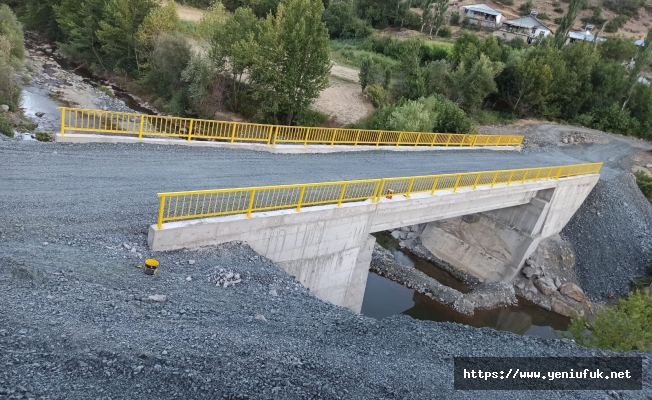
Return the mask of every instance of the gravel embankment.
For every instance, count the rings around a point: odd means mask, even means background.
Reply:
[[[619,297],[628,293],[630,281],[633,277],[646,275],[652,248],[652,206],[642,194],[630,174],[624,172],[615,176],[601,179],[581,207],[562,232],[562,237],[573,245],[576,262],[576,271],[580,286],[591,299],[603,302],[609,294]]]
[[[0,366],[0,396],[44,397],[54,399],[123,398],[410,398],[478,398],[477,393],[452,391],[452,356],[572,356],[602,354],[565,341],[541,339],[454,324],[417,321],[401,315],[377,321],[319,301],[298,283],[244,245],[235,243],[191,252],[150,253],[146,246],[147,225],[155,221],[158,191],[348,179],[567,163],[574,160],[560,153],[530,154],[483,152],[456,152],[400,154],[374,153],[315,155],[275,155],[254,152],[162,146],[93,144],[85,145],[9,141],[0,143],[0,221]],[[573,398],[644,398],[652,392],[652,370],[646,358],[645,392],[573,392]],[[566,398],[564,392],[485,392],[483,398],[517,399],[532,398]],[[161,273],[151,278],[134,266],[152,254],[162,261]],[[217,275],[224,277],[228,273],[239,274],[243,282],[226,288],[211,283]],[[156,294],[169,296],[163,303],[146,299]]]

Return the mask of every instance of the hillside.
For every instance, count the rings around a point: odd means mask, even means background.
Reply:
[[[630,18],[616,33],[604,33],[604,36],[615,35],[619,35],[639,39],[644,37],[652,24],[652,14],[642,7],[638,11],[638,15]],[[559,25],[554,22],[554,19],[562,16],[567,12],[569,4],[563,1],[549,0],[531,0],[532,5],[532,9],[538,12],[540,17],[545,12],[551,19],[540,18],[540,20],[555,32]],[[612,19],[618,15],[614,12],[606,8],[601,0],[589,0],[588,3],[589,8],[582,10],[579,15],[573,27],[573,30],[582,30],[586,24],[580,19],[592,17],[593,11],[591,7],[598,6],[602,7],[601,17],[605,19]],[[525,0],[514,0],[514,5],[505,5],[496,1],[488,0],[484,3],[503,13],[506,19],[516,18],[520,16],[519,7],[527,1]],[[472,0],[467,0],[458,3],[451,8],[458,8],[465,5],[475,4],[479,3]],[[646,1],[646,5],[652,5],[652,1]],[[564,12],[556,12],[555,9],[560,9]],[[596,30],[600,30],[600,26],[596,25]]]

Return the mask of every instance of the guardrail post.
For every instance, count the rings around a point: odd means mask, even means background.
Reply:
[[[381,179],[380,185],[378,190],[377,193],[376,202],[380,202],[380,198],[382,195],[383,191],[385,187],[385,179]]]
[[[331,145],[333,148],[334,144],[336,135],[338,130],[334,128],[331,140]]]
[[[248,207],[246,217],[249,218],[251,217],[254,201],[256,190],[252,188],[251,192]]]
[[[457,179],[454,186],[453,193],[457,193],[456,192],[457,189],[462,176],[463,175],[458,175]]]
[[[498,175],[498,173],[497,171],[494,175],[493,180],[492,178],[491,188],[493,188],[497,179]]]
[[[307,146],[308,138],[310,130],[310,128],[307,128],[306,131],[306,133],[304,141],[304,147]]]
[[[380,143],[383,132],[384,131],[380,131],[378,134],[378,138],[377,140],[376,147],[378,147]]]
[[[273,146],[276,146],[276,143],[278,135],[279,126],[277,125],[274,130]]]
[[[409,183],[406,195],[406,199],[407,199],[411,196],[410,195],[414,182],[415,178],[411,178]]]
[[[555,180],[558,180],[561,174],[562,168],[563,167],[559,167],[558,170],[558,171],[555,177]]]
[[[531,169],[526,169],[526,171],[524,173],[523,178],[521,183],[524,184],[525,181],[530,170]]]
[[[537,172],[537,174],[534,180],[535,183],[538,179],[541,171],[541,170],[542,169],[538,169]]]
[[[190,120],[190,124],[188,130],[188,141],[191,141],[192,132],[194,123],[194,120]]]
[[[299,199],[297,205],[296,211],[299,212],[301,208],[301,206],[303,199],[305,191],[306,186],[302,186],[300,193]]]
[[[382,180],[377,180],[372,197],[372,203],[373,203],[377,202],[377,198],[380,188],[380,186],[382,182]]]
[[[450,134],[449,133],[448,138],[446,142],[445,148],[446,146],[446,148],[449,147],[450,142],[452,138],[452,134]]]
[[[432,196],[436,190],[438,183],[440,177],[438,175],[435,179],[434,183],[432,187],[430,195]]]
[[[439,136],[440,135],[435,133],[431,136],[433,136],[433,139],[430,145],[430,147],[433,147],[435,143]]]
[[[479,135],[474,135],[474,138],[472,143],[470,147],[475,147],[477,140]]]
[[[482,174],[478,174],[475,181],[474,180],[473,190],[477,189],[476,188],[481,175]]]
[[[61,136],[64,136],[65,134],[65,111],[66,111],[65,107],[62,107],[61,110]]]
[[[142,114],[140,119],[139,134],[139,140],[142,140],[143,132],[144,122],[145,116],[146,115]]]
[[[417,138],[415,142],[415,143],[414,147],[418,147],[416,146],[418,145],[421,134],[422,133],[418,133]]]
[[[515,171],[512,171],[509,178],[508,177],[507,186],[509,186],[510,185],[512,177],[513,177]]]
[[[359,129],[356,134],[354,145],[355,148],[357,146],[360,133]]]
[[[337,207],[341,207],[342,202],[346,191],[347,184],[345,182],[342,187],[338,201]]]
[[[157,225],[158,229],[161,229],[162,227],[163,217],[164,213],[164,209],[166,198],[167,197],[163,196],[160,199],[159,212]]]
[[[232,134],[230,143],[234,143],[235,136],[237,127],[237,123],[233,123]]]
[[[403,135],[403,132],[401,132],[400,131],[399,136],[397,140],[396,147],[398,147],[400,143],[402,135]]]
[[[273,125],[270,125],[270,128],[267,142],[267,146],[270,146],[270,143],[273,135],[274,127]]]

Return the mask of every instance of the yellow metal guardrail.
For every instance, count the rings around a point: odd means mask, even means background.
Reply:
[[[461,188],[493,187],[498,184],[506,184],[532,182],[598,173],[603,163],[592,163],[562,166],[435,175],[304,184],[196,191],[161,193],[157,194],[160,199],[158,221],[158,229],[165,222],[237,214],[245,214],[249,218],[252,212],[295,208],[298,213],[304,206],[335,204],[339,207],[346,202],[370,200],[378,203],[382,197],[404,196],[408,199],[412,194],[425,193],[432,195],[437,191],[449,190],[454,193]]]
[[[521,146],[524,136],[504,135],[485,135],[388,131],[333,128],[302,127],[207,120],[128,113],[62,107],[61,112],[61,135],[64,136],[66,131],[79,131],[137,135],[141,140],[143,136],[152,136],[175,137],[189,140],[214,140],[231,142],[247,142],[262,143],[274,146],[279,143],[307,144],[347,145],[360,145],[379,146],[383,145],[404,146],[469,147],[504,146]]]

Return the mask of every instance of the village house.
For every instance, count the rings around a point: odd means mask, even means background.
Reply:
[[[501,26],[502,20],[503,18],[502,13],[485,4],[475,4],[473,5],[466,5],[461,7],[462,11],[460,14],[462,19],[469,18],[469,23],[479,25],[486,27],[495,29]]]
[[[522,38],[526,42],[530,43],[535,39],[544,37],[549,35],[552,33],[550,29],[535,17],[536,14],[504,21],[499,30],[495,31],[493,34],[501,39],[508,41],[518,37]]]

